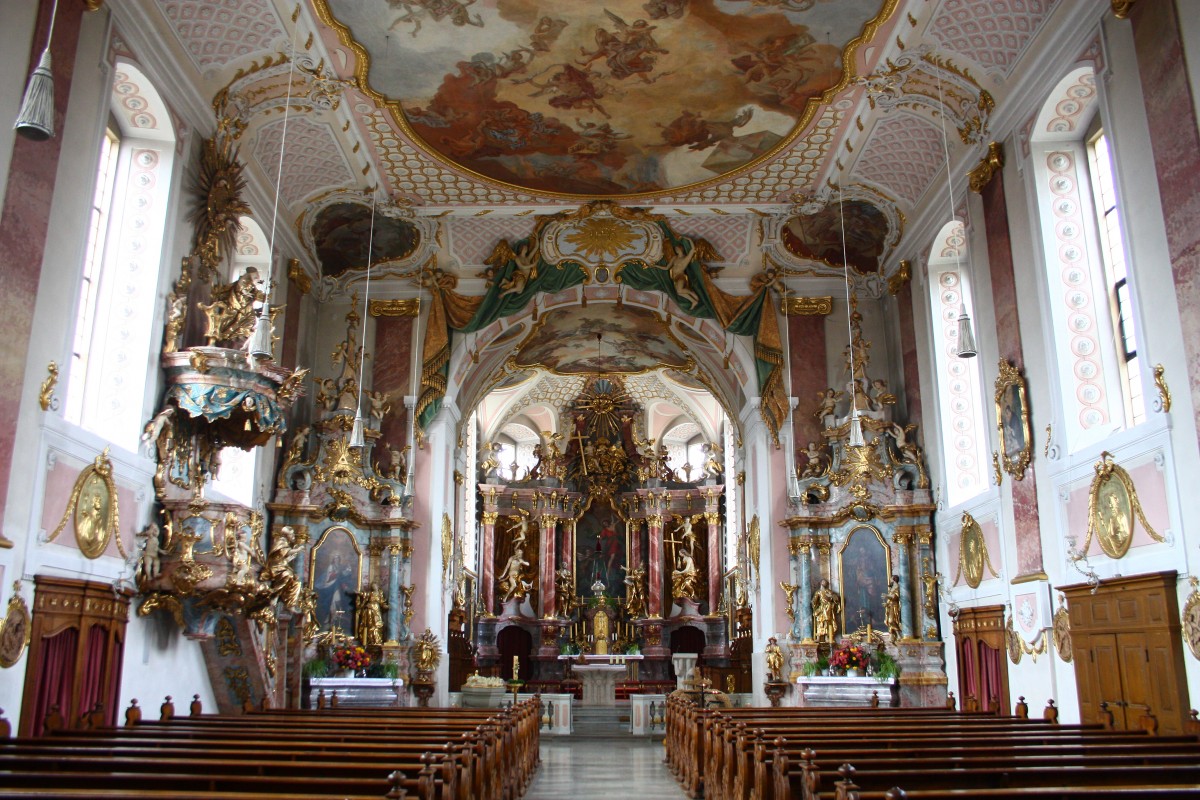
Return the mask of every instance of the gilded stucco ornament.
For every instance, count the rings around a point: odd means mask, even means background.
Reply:
[[[964,512],[961,521],[959,557],[955,583],[957,583],[960,576],[965,577],[967,585],[974,589],[978,587],[985,576],[984,572],[985,568],[995,577],[1000,577],[991,562],[981,527],[970,513]]]
[[[20,594],[21,581],[17,580],[13,584],[13,593],[8,602],[5,618],[0,621],[0,667],[7,668],[14,666],[20,659],[31,638],[31,615],[27,605]]]
[[[437,636],[427,627],[413,646],[413,659],[418,671],[429,673],[435,670],[441,659],[440,641]]]
[[[1165,376],[1165,366],[1160,363],[1153,366],[1153,376],[1155,385],[1158,392],[1158,409],[1165,414],[1171,410],[1172,402],[1172,397]]]
[[[115,538],[118,550],[123,558],[127,557],[119,533],[119,511],[117,490],[112,475],[112,464],[108,456],[109,450],[107,446],[93,463],[80,472],[76,480],[66,509],[60,522],[47,538],[47,542],[53,541],[73,518],[77,544],[81,552],[89,559],[96,559],[104,553],[110,540]]]
[[[1186,599],[1184,606],[1181,612],[1181,620],[1185,642],[1194,658],[1200,659],[1200,581],[1194,576],[1189,576],[1191,591]]]
[[[1116,464],[1111,453],[1104,451],[1094,466],[1095,474],[1089,490],[1088,531],[1080,552],[1085,555],[1094,535],[1097,539],[1104,553],[1114,559],[1119,559],[1127,553],[1132,541],[1135,517],[1152,539],[1158,542],[1166,541],[1148,523],[1129,472]]]
[[[1059,598],[1059,607],[1053,615],[1052,626],[1054,647],[1060,658],[1065,662],[1070,663],[1073,658],[1073,650],[1071,637],[1069,612],[1066,607],[1066,600],[1064,595],[1060,593]],[[1195,655],[1200,659],[1200,654],[1193,650]]]
[[[998,142],[993,141],[989,143],[986,153],[975,168],[969,172],[969,188],[976,193],[981,193],[991,181],[994,176],[1003,168],[1005,161],[1003,146]]]
[[[59,368],[55,361],[49,361],[47,368],[48,375],[43,381],[40,388],[38,397],[39,405],[44,412],[50,409],[53,401],[53,393],[59,377]]]

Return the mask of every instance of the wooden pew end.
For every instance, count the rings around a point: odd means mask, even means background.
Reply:
[[[1048,722],[1055,724],[1057,724],[1059,719],[1059,712],[1057,707],[1053,698],[1050,698],[1047,703],[1047,707],[1043,710],[1043,719]]]
[[[124,717],[126,726],[131,727],[135,726],[141,722],[142,718],[142,710],[138,705],[138,700],[133,698],[129,707],[125,712]]]
[[[946,707],[949,710],[956,710],[956,699],[953,691],[949,691],[947,694]]]
[[[190,715],[193,716],[200,716],[202,713],[202,703],[198,694],[194,694],[189,707]]]
[[[1024,719],[1028,719],[1029,714],[1028,707],[1024,696],[1019,696],[1018,703],[1016,704],[1014,713],[1017,718]]]
[[[403,786],[403,782],[405,777],[402,771],[396,770],[389,775],[389,780],[391,788],[385,796],[386,800],[403,800],[409,796]]]
[[[175,711],[174,705],[172,701],[172,696],[167,695],[160,707],[160,721],[168,721],[174,717]]]

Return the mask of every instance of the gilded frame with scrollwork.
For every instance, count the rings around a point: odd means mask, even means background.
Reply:
[[[885,622],[883,608],[883,596],[891,582],[892,572],[892,558],[891,547],[878,528],[868,524],[857,524],[849,532],[837,552],[838,580],[838,588],[841,594],[841,617],[842,635],[846,636],[856,631],[850,616],[849,609],[851,605],[850,589],[866,589],[857,584],[853,587],[848,586],[845,569],[846,553],[856,533],[863,532],[873,535],[882,550],[885,567],[882,586],[878,588],[876,600],[881,612],[878,620],[871,616],[864,622],[883,629]],[[868,611],[865,596],[860,598],[857,607]]]
[[[349,540],[355,554],[352,565],[353,575],[352,583],[356,592],[362,589],[362,568],[363,552],[352,530],[343,525],[334,525],[322,532],[316,543],[309,552],[308,577],[308,589],[316,593],[323,587],[318,584],[324,582],[324,576],[319,578],[317,574],[321,549],[328,544],[332,547],[330,540],[331,535],[338,534],[344,534]],[[353,618],[347,620],[349,627],[339,626],[346,630],[353,630]]]
[[[1031,461],[1032,441],[1026,383],[1018,368],[1002,359],[999,364],[999,374],[995,382],[995,399],[996,421],[999,442],[1000,462],[1004,470],[1016,480],[1022,480]]]

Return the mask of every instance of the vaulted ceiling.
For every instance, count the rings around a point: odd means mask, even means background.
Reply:
[[[305,263],[335,290],[355,281],[367,256],[359,251],[370,212],[367,189],[379,186],[381,238],[374,259],[404,277],[432,258],[470,284],[499,240],[527,237],[535,221],[528,218],[603,197],[668,214],[676,231],[711,242],[724,278],[744,277],[773,265],[792,275],[841,275],[838,200],[844,202],[849,262],[868,291],[881,292],[898,268],[896,254],[910,220],[945,177],[943,125],[954,157],[984,153],[993,115],[1024,71],[1028,46],[1060,7],[1058,0],[617,0],[593,3],[528,0],[187,0],[140,0],[141,18],[152,21],[174,51],[183,77],[240,131],[241,152],[264,185],[278,186],[284,212],[307,250]]]

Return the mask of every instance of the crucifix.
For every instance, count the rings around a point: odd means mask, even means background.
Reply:
[[[588,438],[577,423],[575,435],[571,437],[571,441],[575,441],[579,443],[579,448],[581,463],[582,474],[587,477],[588,471],[586,461],[586,452],[585,445]]]

